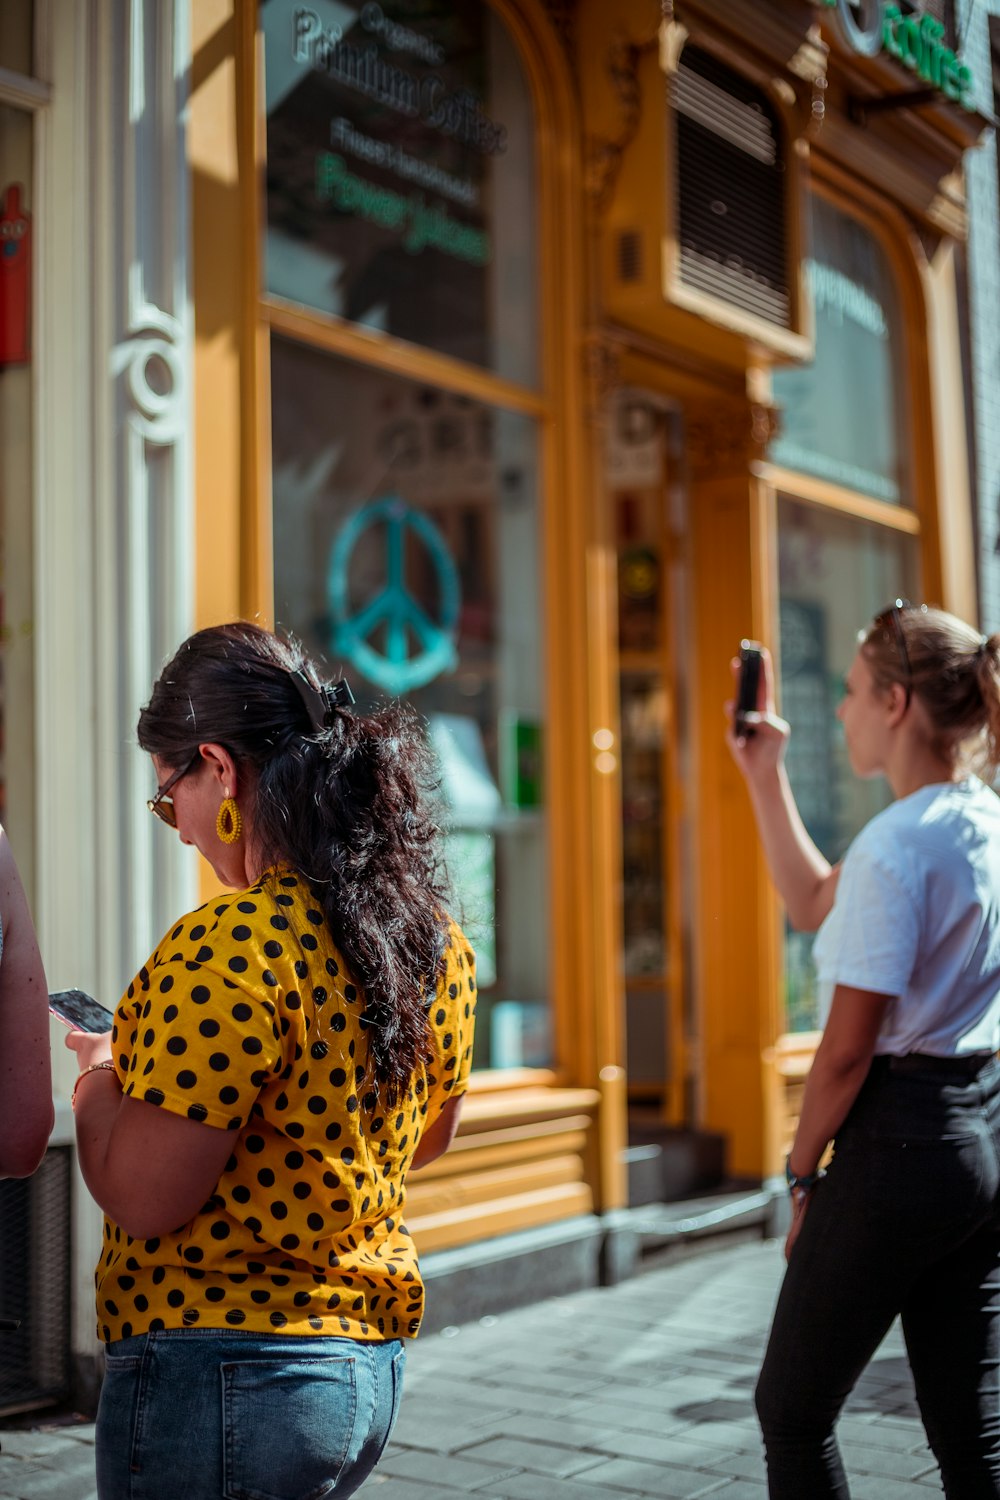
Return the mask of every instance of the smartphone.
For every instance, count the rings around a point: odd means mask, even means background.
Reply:
[[[758,711],[759,701],[759,690],[763,667],[763,649],[759,642],[744,639],[741,643],[739,655],[740,665],[734,720],[735,733],[744,738],[751,738],[755,732],[754,726],[746,724],[745,714]]]
[[[77,1030],[93,1033],[109,1032],[113,1026],[113,1014],[84,992],[74,989],[49,994],[49,1011],[68,1026]]]

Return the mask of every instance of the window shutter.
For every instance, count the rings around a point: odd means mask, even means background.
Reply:
[[[676,114],[676,162],[677,224],[680,280],[687,286],[770,323],[788,329],[791,317],[782,139],[777,114],[764,92],[704,51],[690,45],[684,49],[673,84],[672,99]]]

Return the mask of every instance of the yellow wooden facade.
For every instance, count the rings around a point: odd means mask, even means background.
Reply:
[[[976,610],[955,264],[964,228],[960,159],[979,125],[950,104],[898,112],[868,130],[851,121],[848,97],[897,88],[892,60],[852,55],[808,0],[675,0],[492,1],[515,42],[533,91],[537,122],[542,378],[531,392],[478,368],[264,295],[260,283],[263,145],[254,0],[193,0],[190,146],[193,192],[197,625],[240,615],[272,619],[268,340],[272,329],[370,367],[400,372],[537,418],[542,436],[544,657],[549,688],[547,751],[554,1068],[476,1075],[456,1149],[414,1183],[409,1220],[423,1248],[441,1248],[621,1205],[627,1193],[621,1154],[627,1138],[622,941],[616,542],[603,464],[607,400],[619,388],[643,389],[681,416],[689,531],[662,539],[686,560],[688,608],[662,645],[664,682],[682,665],[690,694],[688,776],[669,755],[664,856],[674,876],[664,920],[672,963],[664,1025],[673,1064],[655,1103],[664,1123],[709,1128],[726,1136],[731,1172],[758,1179],[779,1169],[792,1090],[810,1050],[782,1040],[780,914],[756,842],[749,805],[723,742],[722,702],[730,695],[730,658],[742,635],[775,638],[778,495],[918,537],[924,595],[969,616]],[[671,299],[670,75],[690,38],[769,90],[787,132],[792,262],[800,261],[806,185],[861,219],[885,247],[905,310],[907,399],[914,452],[915,505],[907,510],[769,465],[766,451],[777,422],[771,396],[772,369],[810,351],[809,301],[798,269],[795,330],[781,338],[694,296]],[[615,243],[624,227],[640,233],[644,276],[624,289],[615,282]]]

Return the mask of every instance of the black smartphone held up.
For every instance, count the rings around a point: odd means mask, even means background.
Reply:
[[[73,989],[49,994],[49,1011],[70,1028],[91,1033],[103,1033],[112,1030],[114,1019],[112,1013],[82,991]]]
[[[741,643],[739,655],[740,665],[734,720],[735,733],[744,738],[752,737],[755,732],[754,726],[746,724],[745,714],[758,711],[759,689],[763,668],[763,649],[759,642],[744,639]]]

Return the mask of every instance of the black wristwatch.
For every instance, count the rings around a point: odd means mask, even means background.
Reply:
[[[786,1183],[791,1193],[798,1189],[808,1193],[812,1191],[820,1180],[826,1175],[825,1169],[819,1168],[811,1174],[796,1175],[790,1167],[790,1155],[786,1157],[785,1168]]]

